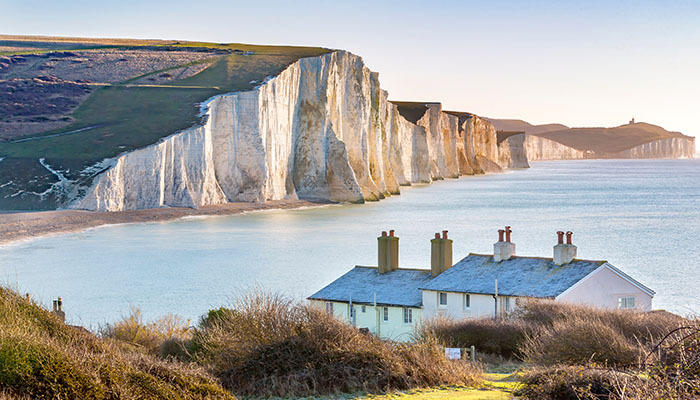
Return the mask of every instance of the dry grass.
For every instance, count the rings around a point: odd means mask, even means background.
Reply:
[[[449,347],[468,347],[474,345],[478,352],[508,358],[515,358],[519,356],[519,347],[525,339],[530,329],[528,324],[516,319],[498,320],[487,318],[456,320],[438,318],[425,322],[421,335],[433,336]]]
[[[68,399],[79,398],[102,399],[144,399],[167,398],[198,399],[234,399],[231,395],[222,388],[200,368],[171,361],[163,361],[141,352],[130,351],[116,341],[100,339],[86,331],[76,329],[67,325],[35,303],[30,302],[7,289],[0,288],[0,387],[4,392],[4,398],[16,400],[24,398],[39,399]]]
[[[430,340],[415,344],[402,344],[383,341],[371,336],[362,334],[356,329],[311,306],[299,304],[280,296],[255,293],[238,300],[232,309],[222,309],[212,312],[202,321],[201,328],[195,334],[190,348],[194,362],[207,366],[232,392],[242,395],[271,396],[291,396],[347,393],[360,391],[373,393],[439,385],[473,385],[477,383],[479,370],[465,363],[446,360],[436,341]]]
[[[590,362],[607,363],[620,366],[636,363],[640,355],[645,353],[657,341],[670,331],[686,322],[683,318],[664,312],[636,312],[632,311],[600,309],[587,306],[571,305],[550,301],[529,301],[506,319],[495,320],[491,318],[460,320],[439,319],[426,322],[423,334],[434,336],[447,345],[457,347],[475,346],[479,352],[520,359],[537,365],[584,364]]]
[[[176,315],[170,314],[150,323],[144,323],[140,309],[136,308],[132,308],[130,314],[124,317],[119,321],[108,325],[102,330],[101,335],[106,338],[114,339],[135,345],[144,349],[150,354],[160,356],[164,358],[168,355],[179,354],[178,344],[191,339],[190,320],[185,320]]]

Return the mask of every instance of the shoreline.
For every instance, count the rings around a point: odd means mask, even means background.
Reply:
[[[66,210],[23,212],[16,212],[0,214],[0,247],[28,240],[57,235],[80,232],[93,228],[111,225],[173,221],[187,217],[225,216],[242,214],[248,212],[268,210],[296,209],[325,206],[336,203],[302,200],[276,200],[263,203],[250,203],[238,202],[207,206],[196,209],[180,207],[172,207],[114,212],[101,212],[82,210]]]

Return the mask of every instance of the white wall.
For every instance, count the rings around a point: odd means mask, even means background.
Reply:
[[[621,297],[635,297],[635,310],[649,311],[652,307],[652,297],[637,287],[621,277],[603,265],[591,275],[557,297],[556,300],[576,304],[585,304],[605,308],[618,308],[618,299]]]
[[[355,311],[355,315],[354,326],[358,328],[369,328],[370,333],[377,335],[378,331],[381,338],[399,341],[410,341],[416,331],[422,323],[422,317],[423,313],[421,308],[411,308],[412,312],[412,323],[404,323],[403,314],[403,307],[388,306],[388,321],[384,321],[383,316],[383,306],[378,304],[376,308],[372,305],[365,305],[365,312],[362,312],[362,304],[352,304]],[[350,304],[341,302],[332,302],[335,317],[347,323],[352,325],[353,321],[350,317]],[[312,305],[325,310],[326,301],[316,300],[310,300]]]
[[[492,295],[474,294],[470,294],[470,304],[469,308],[465,308],[465,302],[464,293],[446,292],[441,292],[447,294],[447,305],[443,306],[439,305],[439,292],[435,291],[423,290],[423,316],[428,319],[440,316],[456,319],[474,318],[483,317],[494,317],[494,299]],[[506,296],[499,296],[498,300],[499,308],[499,312],[505,312]],[[510,301],[511,311],[515,308],[516,298],[511,296]]]

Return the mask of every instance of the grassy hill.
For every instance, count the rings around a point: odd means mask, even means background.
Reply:
[[[321,55],[331,50],[314,47],[268,46],[171,41],[140,40],[4,37],[0,35],[0,91],[4,82],[6,89],[0,96],[0,123],[7,128],[5,140],[0,145],[0,209],[54,209],[62,200],[60,195],[48,190],[60,179],[40,163],[40,159],[67,179],[89,184],[94,174],[80,174],[82,170],[104,159],[155,143],[161,138],[199,123],[199,104],[214,95],[236,91],[250,90],[269,76],[274,76],[300,58]],[[36,107],[17,108],[18,84],[42,85],[56,81],[64,85],[77,85],[89,92],[89,96],[71,98],[78,106],[65,113],[55,112],[59,107],[48,107],[36,114]],[[42,103],[66,104],[64,93],[52,96],[49,92]],[[90,76],[88,80],[78,79],[81,75]],[[41,130],[42,125],[53,129]],[[27,92],[41,92],[30,88]]]
[[[83,329],[65,325],[58,317],[32,302],[5,288],[0,288],[0,398],[13,399],[150,399],[158,398],[179,399],[236,399],[201,368],[177,362],[160,360],[121,342],[101,339]]]
[[[504,119],[484,118],[493,124],[498,131],[524,132],[530,134],[540,134],[546,132],[568,129],[568,127],[562,124],[555,123],[538,125],[533,125],[525,121],[517,119]]]
[[[646,123],[634,123],[611,128],[574,128],[545,132],[538,135],[558,142],[577,149],[587,151],[592,151],[599,154],[608,153],[613,153],[626,150],[636,146],[656,140],[677,137],[687,137],[678,132],[670,132],[658,126]]]

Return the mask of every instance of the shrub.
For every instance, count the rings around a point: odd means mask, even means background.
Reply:
[[[185,321],[181,317],[171,314],[163,317],[152,323],[144,323],[140,309],[132,307],[131,313],[120,320],[103,328],[100,334],[104,337],[117,340],[135,345],[141,347],[151,354],[164,357],[168,355],[174,350],[177,354],[175,343],[181,343],[191,338],[191,332],[189,329],[189,321]]]
[[[524,373],[521,378],[521,387],[516,390],[514,394],[519,398],[525,400],[560,400],[583,399],[610,399],[615,398],[617,387],[628,386],[632,379],[627,375],[616,372],[578,366],[555,366],[546,368],[532,369]]]
[[[468,319],[456,321],[442,318],[427,321],[422,331],[422,335],[428,335],[436,338],[448,347],[469,347],[473,345],[480,352],[511,358],[519,356],[519,347],[527,335],[529,326],[521,321],[512,319],[502,320],[495,320],[491,318]]]
[[[619,365],[635,363],[639,354],[643,353],[668,332],[687,320],[664,311],[642,312],[602,309],[580,305],[575,305],[543,300],[531,300],[526,302],[506,319],[495,320],[491,318],[460,320],[437,319],[425,322],[422,334],[434,336],[446,345],[456,347],[476,346],[477,353],[488,353],[505,357],[517,357],[528,361],[545,365],[586,363],[590,361],[606,362]]]
[[[194,335],[190,349],[194,361],[208,367],[232,392],[243,395],[268,396],[290,396],[313,395],[360,391],[379,392],[392,389],[402,389],[449,384],[471,385],[476,383],[478,370],[465,363],[446,360],[436,341],[429,340],[416,344],[403,344],[387,342],[364,334],[321,310],[294,302],[281,296],[254,293],[238,300],[232,309],[222,309],[209,314]]]
[[[618,331],[627,339],[648,343],[661,339],[665,334],[684,323],[685,319],[673,314],[663,311],[641,312],[626,310],[603,309],[584,305],[574,305],[549,301],[536,301],[532,300],[525,303],[515,313],[515,317],[530,325],[541,327],[548,327],[559,321],[566,321],[573,318],[600,322]]]
[[[65,399],[76,398],[109,399],[113,398],[128,399],[175,398],[194,399],[234,399],[216,381],[207,375],[203,369],[171,361],[162,361],[144,353],[124,350],[113,339],[101,340],[87,331],[76,329],[65,324],[52,313],[6,289],[0,287],[0,387],[3,391],[0,398],[17,400],[25,398],[38,399]]]
[[[592,319],[585,316],[576,316],[563,320],[558,320],[548,327],[542,327],[524,340],[520,347],[523,358],[526,362],[542,365],[553,365],[561,363],[572,365],[577,364],[585,364],[589,362],[608,363],[619,365],[630,365],[636,363],[643,350],[627,338],[614,327],[594,318]]]

